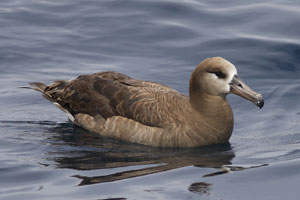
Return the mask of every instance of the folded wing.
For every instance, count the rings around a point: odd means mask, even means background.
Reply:
[[[162,127],[166,126],[175,119],[170,110],[170,104],[174,99],[187,98],[173,89],[158,83],[135,80],[123,74],[115,72],[101,72],[90,75],[79,76],[77,79],[70,81],[56,81],[48,87],[41,83],[32,83],[36,90],[42,91],[45,97],[49,100],[57,104],[63,109],[75,116],[77,114],[86,114],[92,116],[100,115],[105,119],[117,116],[125,117],[136,121],[148,126],[158,127]]]

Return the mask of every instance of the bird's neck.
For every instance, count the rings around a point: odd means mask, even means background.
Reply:
[[[189,102],[193,115],[193,119],[192,119],[198,128],[198,133],[203,135],[203,137],[211,138],[211,139],[215,138],[217,140],[211,143],[218,143],[223,141],[225,142],[230,138],[233,128],[233,122],[234,122],[232,110],[229,104],[226,99],[226,96],[221,96],[211,95],[206,93],[198,88],[195,92],[193,89],[195,88],[190,88]]]

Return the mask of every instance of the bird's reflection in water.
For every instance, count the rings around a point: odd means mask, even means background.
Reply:
[[[208,195],[210,194],[211,186],[213,184],[211,184],[204,182],[197,182],[199,183],[194,183],[189,186],[188,190],[195,193],[202,195]]]
[[[101,200],[127,200],[127,198],[110,198],[108,199],[98,199]]]
[[[152,174],[188,166],[192,166],[214,168],[220,168],[225,165],[230,165],[233,158],[234,154],[229,143],[220,145],[214,145],[206,147],[177,149],[169,148],[162,148],[152,147],[128,143],[104,137],[91,133],[67,123],[60,124],[50,130],[51,136],[48,141],[55,146],[64,146],[64,148],[55,148],[55,152],[48,153],[53,156],[50,159],[55,161],[59,168],[69,168],[79,170],[111,169],[115,168],[126,167],[124,171],[113,173],[108,175],[94,176],[88,176],[76,175],[81,181],[80,185],[86,185],[107,182],[111,182],[130,178]],[[190,186],[189,190],[194,191],[204,191],[204,185],[208,183],[195,183]]]

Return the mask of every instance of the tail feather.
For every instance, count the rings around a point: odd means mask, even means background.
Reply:
[[[58,99],[60,94],[63,90],[66,84],[70,82],[68,81],[56,81],[51,84],[52,85],[47,86],[46,84],[39,82],[32,82],[28,83],[33,87],[30,89],[33,89],[37,91],[42,92],[43,94],[42,96],[51,102],[60,109],[65,112],[71,121],[74,122],[75,120],[74,116],[65,108],[57,102],[57,98]]]
[[[39,82],[30,82],[29,84],[34,88],[31,88],[35,90],[43,93],[45,90],[47,86],[46,84]]]

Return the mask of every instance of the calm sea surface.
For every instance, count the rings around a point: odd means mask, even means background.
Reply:
[[[251,200],[255,199],[270,200],[298,200],[300,195],[300,40],[300,2],[295,0],[254,1],[232,0],[227,1],[175,0],[25,0],[0,0],[0,199],[11,200],[55,200],[76,199],[95,200],[112,199],[116,200],[167,199]],[[72,79],[79,75],[108,70],[123,72],[135,78],[160,82],[187,94],[190,73],[201,60],[213,56],[222,56],[236,65],[240,77],[255,90],[263,94],[265,98],[265,107],[261,110],[247,101],[232,95],[228,97],[235,114],[235,128],[229,144],[189,149],[174,149],[156,148],[122,142],[93,134],[72,125],[64,114],[44,99],[37,92],[21,88],[31,81],[42,81],[48,83],[57,79]]]

